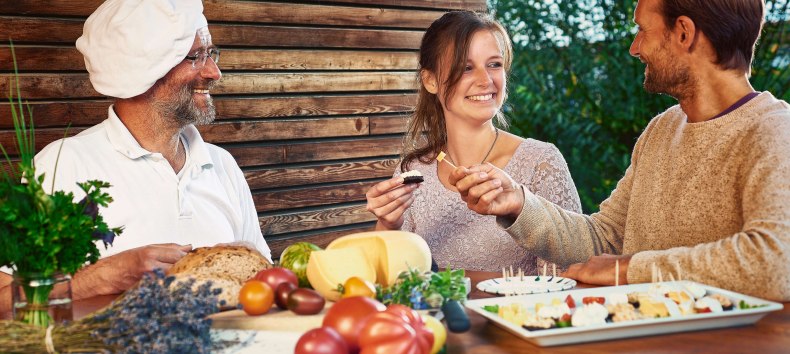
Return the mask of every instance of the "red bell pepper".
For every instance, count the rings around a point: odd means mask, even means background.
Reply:
[[[430,354],[433,345],[434,337],[433,332],[425,326],[421,316],[414,310],[406,306],[398,304],[392,304],[385,311],[373,314],[368,319],[359,336],[359,342],[362,354],[390,354],[394,353],[411,354]]]

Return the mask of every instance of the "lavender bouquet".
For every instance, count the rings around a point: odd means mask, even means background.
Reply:
[[[218,311],[220,305],[217,299],[222,290],[207,282],[194,289],[194,280],[176,282],[174,276],[167,277],[162,270],[156,270],[151,274],[146,274],[137,287],[130,289],[106,308],[72,323],[54,326],[51,330],[14,321],[0,321],[0,352],[100,352],[135,353],[207,353],[234,343],[214,341],[210,332],[211,320],[207,316]]]

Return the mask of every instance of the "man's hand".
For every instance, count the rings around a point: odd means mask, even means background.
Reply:
[[[523,193],[510,176],[503,171],[489,163],[481,165],[476,165],[468,168],[464,167],[459,167],[452,171],[449,177],[449,183],[457,189],[463,201],[467,203],[468,208],[482,215],[492,215],[510,217],[515,219],[521,211],[524,201]]]
[[[74,298],[77,299],[99,295],[116,294],[123,292],[137,283],[145,273],[150,272],[157,268],[167,270],[193,248],[191,245],[163,244],[155,244],[141,247],[125,251],[115,255],[101,259],[96,263],[85,268],[76,274],[73,281],[74,293]]]
[[[601,256],[593,256],[585,263],[580,263],[572,264],[561,276],[574,279],[580,282],[595,285],[615,285],[615,275],[616,265],[619,260],[619,285],[627,284],[627,270],[632,255],[615,255],[605,254]]]

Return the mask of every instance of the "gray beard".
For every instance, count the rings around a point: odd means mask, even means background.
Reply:
[[[163,117],[172,117],[179,127],[184,127],[191,124],[198,125],[204,125],[209,124],[215,120],[216,116],[216,111],[211,96],[206,101],[206,106],[205,110],[201,110],[197,105],[192,94],[193,87],[188,86],[184,86],[174,95],[173,100],[153,102],[154,107]]]

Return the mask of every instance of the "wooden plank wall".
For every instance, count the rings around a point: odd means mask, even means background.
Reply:
[[[390,176],[396,166],[406,119],[415,99],[416,52],[424,29],[447,9],[485,10],[485,0],[398,0],[262,1],[206,0],[204,4],[214,42],[223,49],[220,64],[224,77],[213,93],[218,113],[217,122],[200,128],[205,140],[230,150],[246,174],[258,210],[261,229],[276,258],[286,245],[301,239],[323,246],[340,235],[372,229],[374,217],[365,210],[365,192],[371,185]],[[0,92],[8,93],[13,68],[7,38],[13,39],[21,77],[21,94],[32,105],[37,129],[37,149],[62,136],[68,123],[70,136],[104,120],[110,100],[92,90],[81,54],[74,47],[75,40],[81,35],[83,22],[103,0],[20,0],[0,2]],[[13,156],[16,152],[8,103],[0,104],[0,141]]]

